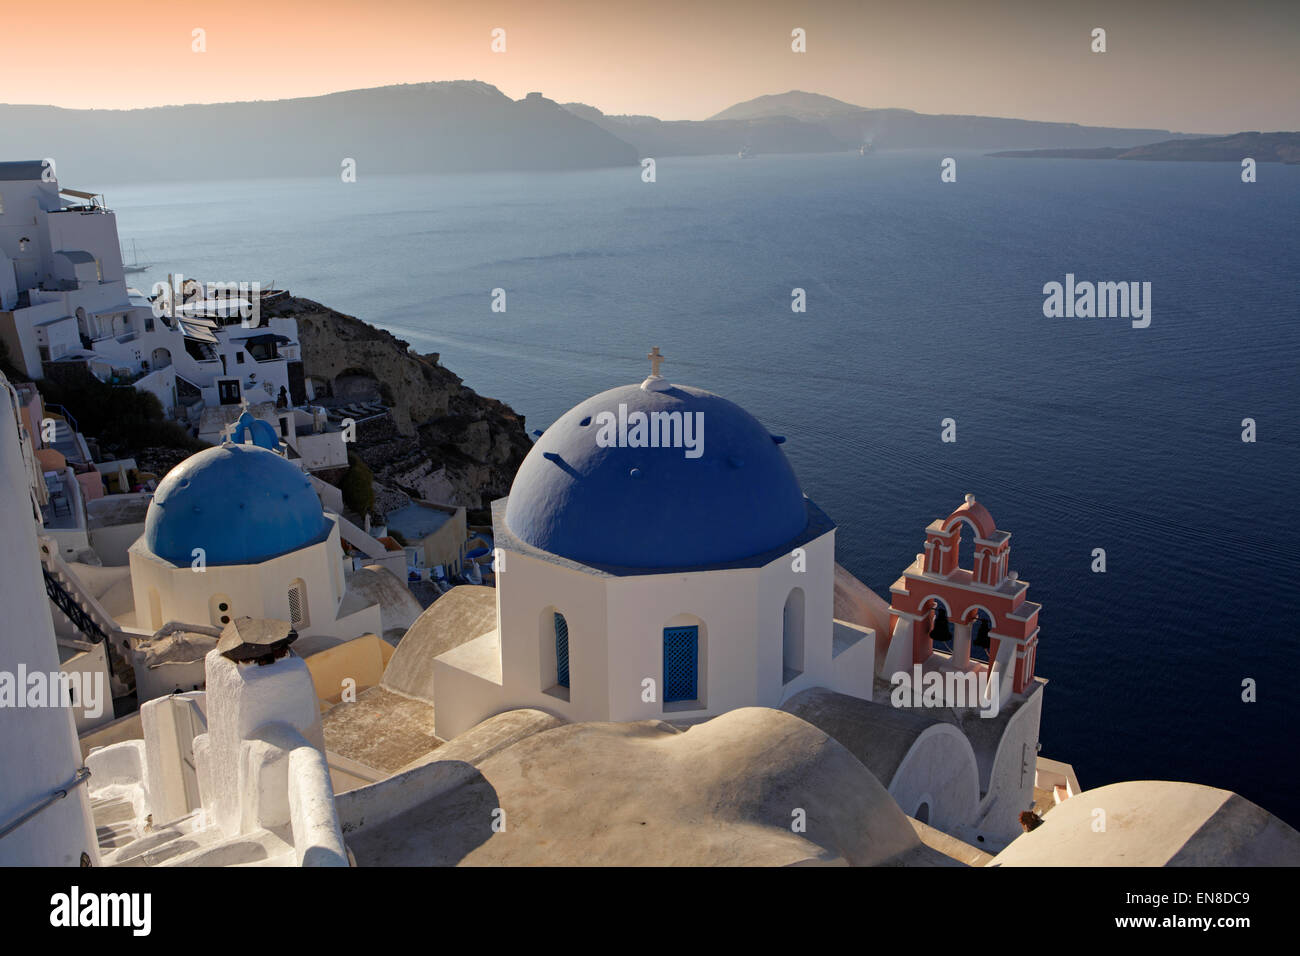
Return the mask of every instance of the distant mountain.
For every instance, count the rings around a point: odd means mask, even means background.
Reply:
[[[1247,156],[1259,162],[1276,162],[1300,165],[1300,132],[1242,132],[1227,136],[1168,140],[1127,149],[1053,149],[1001,151],[989,155],[1002,158],[1063,158],[1155,160],[1174,161],[1224,161],[1239,162]]]
[[[785,93],[764,95],[732,106],[712,116],[709,120],[749,120],[779,116],[783,116],[806,120],[816,120],[848,112],[857,112],[865,109],[825,95],[793,90]]]
[[[339,175],[344,158],[356,159],[358,174],[569,169],[635,164],[638,158],[633,147],[537,93],[515,102],[491,85],[471,80],[382,87],[286,100],[176,106],[131,110],[71,110],[45,106],[0,105],[0,159],[54,157],[61,180],[69,185],[144,181]]]
[[[560,105],[536,92],[516,102],[491,85],[475,80],[391,86],[285,100],[173,106],[132,110],[71,110],[47,106],[0,105],[0,160],[53,156],[62,182],[83,187],[124,182],[339,175],[344,159],[356,160],[357,174],[574,169],[636,164],[638,157],[735,153],[748,145],[755,154],[845,151],[869,142],[878,149],[919,148],[963,149],[1129,149],[1178,137],[1166,130],[1121,129],[976,116],[929,115],[901,109],[867,109],[826,96],[796,90],[739,103],[704,121],[668,121],[649,116],[612,116],[584,103]]]
[[[848,146],[822,125],[786,116],[763,117],[751,120],[666,121],[648,116],[629,115],[611,116],[585,104],[569,103],[564,108],[598,126],[610,134],[634,145],[641,156],[699,155],[736,153],[747,144],[758,154],[828,152],[846,150]]]
[[[1167,130],[1097,127],[993,117],[925,114],[903,109],[864,108],[823,95],[796,90],[757,98],[727,108],[707,120],[666,122],[643,116],[609,116],[586,104],[566,103],[565,108],[636,146],[643,156],[734,152],[747,143],[758,153],[819,152],[856,149],[867,142],[877,149],[929,148],[958,149],[1023,148],[1127,148],[1180,135]]]

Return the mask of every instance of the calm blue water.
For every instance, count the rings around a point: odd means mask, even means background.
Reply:
[[[923,543],[923,528],[974,492],[1012,536],[1012,562],[1044,609],[1037,673],[1047,678],[1042,753],[1073,763],[1085,788],[1136,777],[1191,780],[1233,789],[1300,826],[1293,770],[1300,611],[1296,535],[1288,516],[1300,490],[1300,425],[1296,417],[1300,251],[1300,167],[1260,166],[1258,184],[1243,185],[1233,164],[997,160],[959,154],[958,184],[940,184],[937,153],[661,160],[656,184],[641,183],[639,169],[557,174],[273,181],[105,188],[122,230],[159,264],[141,288],[171,269],[210,280],[271,282],[387,328],[442,359],[479,392],[506,400],[540,428],[587,395],[644,377],[649,346],[662,348],[670,378],[734,398],[781,434],[806,491],[838,521],[839,560],[882,595]],[[1136,331],[1124,320],[1044,319],[1042,286],[1069,271],[1081,279],[1153,282],[1152,327]],[[940,443],[940,419],[957,419],[958,442]],[[1107,549],[1108,574],[1089,572],[1094,547]],[[794,286],[808,290],[807,314],[789,310]],[[507,313],[488,310],[493,287],[507,289]],[[1258,420],[1258,443],[1240,441],[1242,418]],[[1242,679],[1258,681],[1258,703],[1241,702]]]

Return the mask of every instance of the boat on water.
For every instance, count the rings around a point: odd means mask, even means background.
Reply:
[[[754,157],[754,152],[752,146],[747,144],[742,147],[738,153],[738,157],[742,159],[748,159]]]
[[[859,147],[859,155],[864,157],[873,154],[875,151],[872,142],[868,142]]]
[[[129,259],[120,244],[120,250],[123,263],[123,272],[128,274],[141,273],[147,270],[152,264],[140,261],[137,247],[135,241],[131,240],[131,255]]]

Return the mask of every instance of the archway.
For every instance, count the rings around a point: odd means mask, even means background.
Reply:
[[[922,601],[919,607],[919,613],[922,617],[920,631],[935,644],[948,644],[952,639],[953,614],[945,599],[936,595],[931,595]]]
[[[995,620],[990,611],[977,605],[967,609],[963,614],[961,623],[969,629],[970,647],[970,660],[985,663],[989,662],[988,650],[990,645],[989,636],[995,625]]]
[[[784,605],[782,646],[783,652],[783,684],[788,684],[802,674],[804,667],[804,646],[805,596],[802,588],[795,587],[791,591]]]

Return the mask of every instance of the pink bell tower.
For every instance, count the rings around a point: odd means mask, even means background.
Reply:
[[[930,636],[938,609],[942,606],[953,626],[952,666],[968,671],[985,665],[969,660],[973,628],[983,615],[988,621],[988,670],[998,677],[999,693],[1021,694],[1033,681],[1038,635],[1038,614],[1042,606],[1026,600],[1028,583],[1009,570],[1010,534],[997,528],[988,510],[968,493],[963,504],[944,519],[934,521],[927,527],[924,550],[891,588],[891,640],[883,677],[900,667],[925,662],[935,652]],[[974,531],[974,550],[969,567],[961,567],[961,531],[964,524]]]

